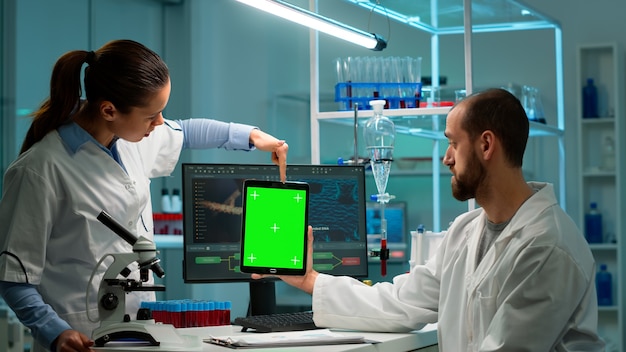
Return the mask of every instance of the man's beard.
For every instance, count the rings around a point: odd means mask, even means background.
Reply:
[[[463,174],[458,174],[454,175],[451,183],[453,196],[460,201],[465,201],[476,197],[476,193],[478,188],[485,179],[486,172],[484,167],[475,153],[471,153],[471,157],[466,165],[466,172]]]

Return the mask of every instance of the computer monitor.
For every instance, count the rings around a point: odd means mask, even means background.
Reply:
[[[275,311],[275,301],[274,280],[252,280],[249,274],[240,273],[241,199],[242,184],[245,179],[279,180],[278,167],[273,165],[225,164],[212,164],[184,163],[182,167],[183,180],[182,185],[184,246],[183,275],[185,283],[201,283],[250,282],[250,304],[248,315],[269,314]],[[358,278],[368,277],[368,258],[366,216],[365,172],[363,166],[315,165],[288,165],[286,180],[308,182],[310,187],[309,224],[314,228],[313,265],[317,271],[337,275],[346,275]]]

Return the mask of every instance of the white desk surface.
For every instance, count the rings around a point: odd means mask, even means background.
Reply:
[[[309,352],[319,351],[330,352],[348,351],[355,352],[368,352],[409,351],[437,344],[437,335],[436,324],[430,324],[421,330],[409,333],[375,333],[352,331],[332,330],[344,335],[353,335],[362,336],[369,340],[381,342],[377,344],[354,344],[334,345],[312,346],[299,346],[279,348],[271,348],[272,351]],[[242,334],[240,326],[226,326],[224,331],[219,333],[212,331],[210,332],[216,335]],[[213,351],[218,352],[233,351],[233,349],[210,344],[205,344],[202,351]],[[268,352],[267,348],[259,349],[244,349],[247,351],[263,351]],[[199,330],[203,330],[202,328],[194,328]],[[204,334],[204,330],[199,333]]]
[[[327,345],[311,346],[295,346],[276,348],[277,347],[265,348],[246,348],[242,351],[259,352],[278,351],[301,352],[338,352],[342,351],[357,352],[367,352],[410,351],[437,344],[437,324],[429,324],[420,330],[408,333],[374,333],[354,331],[336,330],[332,330],[338,333],[345,335],[353,335],[362,336],[369,340],[378,341],[381,343],[372,344],[368,343],[360,344]],[[228,325],[224,326],[197,328],[190,328],[178,329],[179,334],[198,336],[202,338],[207,338],[210,336],[224,336],[246,334],[251,332],[241,332],[241,326]],[[203,343],[201,351],[207,351],[218,352],[235,351],[235,349],[220,346],[208,343]],[[169,351],[161,346],[150,347],[125,348],[124,351],[136,350],[143,351]],[[96,348],[97,351],[105,351],[118,352],[122,349],[116,348],[108,348],[106,347]]]

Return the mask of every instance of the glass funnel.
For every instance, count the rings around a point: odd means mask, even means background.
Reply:
[[[376,184],[379,196],[385,194],[386,188],[392,160],[395,140],[395,127],[393,122],[388,118],[383,115],[383,109],[385,104],[385,100],[373,100],[369,102],[373,109],[374,115],[365,123],[364,130],[364,135],[366,147]]]

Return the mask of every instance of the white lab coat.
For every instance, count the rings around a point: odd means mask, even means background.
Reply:
[[[486,222],[484,210],[477,209],[459,216],[450,227],[435,257],[425,265],[416,267],[411,273],[396,276],[392,283],[379,283],[370,287],[348,277],[336,277],[320,274],[315,284],[313,295],[314,320],[320,326],[375,331],[408,331],[421,328],[426,323],[438,322],[439,349],[444,352],[477,351],[602,351],[604,344],[597,336],[597,306],[595,286],[595,263],[586,241],[574,223],[558,205],[551,184],[530,183],[537,192],[523,204],[476,268],[476,256],[479,240]]]
[[[105,254],[131,251],[131,246],[95,218],[104,210],[138,237],[153,238],[153,224],[150,197],[150,178],[169,175],[174,169],[182,149],[183,132],[160,124],[148,137],[137,143],[117,140],[117,149],[127,171],[94,143],[86,143],[74,153],[69,153],[57,131],[51,132],[15,161],[5,175],[4,193],[0,211],[0,232],[6,237],[0,248],[19,256],[24,268],[13,258],[6,255],[0,256],[0,281],[25,282],[36,285],[45,302],[51,305],[54,310],[75,329],[89,336],[98,324],[88,321],[86,309],[88,302],[90,318],[97,319],[97,291],[106,266],[101,267],[88,288],[88,281],[97,263]],[[133,292],[126,295],[127,313],[136,313],[141,300],[154,300],[154,292]],[[174,121],[167,122],[174,127],[179,127]],[[137,271],[130,276],[139,279]],[[84,298],[89,293],[89,302]]]

